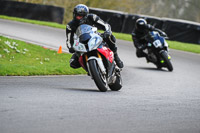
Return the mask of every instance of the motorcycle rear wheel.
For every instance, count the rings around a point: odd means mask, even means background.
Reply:
[[[171,62],[168,58],[168,54],[166,52],[162,52],[161,55],[165,63],[167,68],[169,71],[173,71],[173,67]]]
[[[89,63],[88,61],[90,71],[96,85],[101,92],[106,92],[108,90],[108,86],[106,76],[102,74],[99,68],[98,69],[98,65],[96,61],[97,60],[89,60]]]

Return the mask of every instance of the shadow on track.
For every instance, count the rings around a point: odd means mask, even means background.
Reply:
[[[168,71],[164,69],[160,69],[147,67],[133,67],[137,69],[148,70],[159,71],[168,72]]]
[[[99,93],[100,92],[101,93],[97,88],[95,89],[81,88],[62,88],[65,90],[73,91],[86,92],[98,92]],[[111,92],[111,90],[106,91],[109,92]],[[105,92],[104,91],[104,93],[105,93]]]
[[[79,91],[92,92],[100,92],[96,89],[95,91],[95,89],[81,88],[63,88],[64,90],[75,91]]]

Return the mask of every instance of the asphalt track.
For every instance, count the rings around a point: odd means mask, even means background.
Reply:
[[[123,88],[118,92],[109,91],[104,93],[98,91],[93,81],[87,75],[71,76],[46,76],[14,77],[10,76],[4,77],[0,77],[0,133],[58,133],[62,132],[73,133],[164,133],[200,133],[200,55],[175,50],[171,50],[172,61],[174,68],[174,72],[169,72],[165,69],[161,70],[157,70],[153,64],[146,63],[145,59],[138,59],[135,55],[135,49],[132,44],[132,42],[117,40],[119,55],[124,62],[125,66],[122,72],[123,84]],[[0,34],[24,40],[48,47],[58,49],[61,44],[63,46],[63,50],[67,50],[65,44],[65,30],[58,29],[42,26],[9,21],[0,19]]]

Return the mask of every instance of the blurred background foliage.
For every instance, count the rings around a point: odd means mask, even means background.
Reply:
[[[40,4],[57,6],[65,8],[65,14],[63,24],[65,24],[71,20],[72,18],[73,8],[78,4],[84,4],[88,6],[89,7],[107,9],[120,11],[129,13],[130,14],[138,14],[149,15],[159,17],[163,17],[181,19],[193,21],[198,22],[200,23],[200,7],[199,0],[106,0],[108,1],[102,0],[16,0],[16,1],[32,3]]]

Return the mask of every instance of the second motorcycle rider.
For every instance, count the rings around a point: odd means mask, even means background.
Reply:
[[[136,55],[138,58],[142,57],[146,57],[147,61],[148,59],[147,54],[142,51],[145,49],[146,49],[148,42],[152,39],[150,38],[147,39],[146,36],[148,36],[150,30],[151,31],[155,31],[159,32],[162,36],[167,36],[166,33],[160,30],[149,24],[147,24],[146,20],[142,18],[140,18],[136,20],[135,28],[134,29],[132,33],[132,38],[134,45],[136,48]]]

